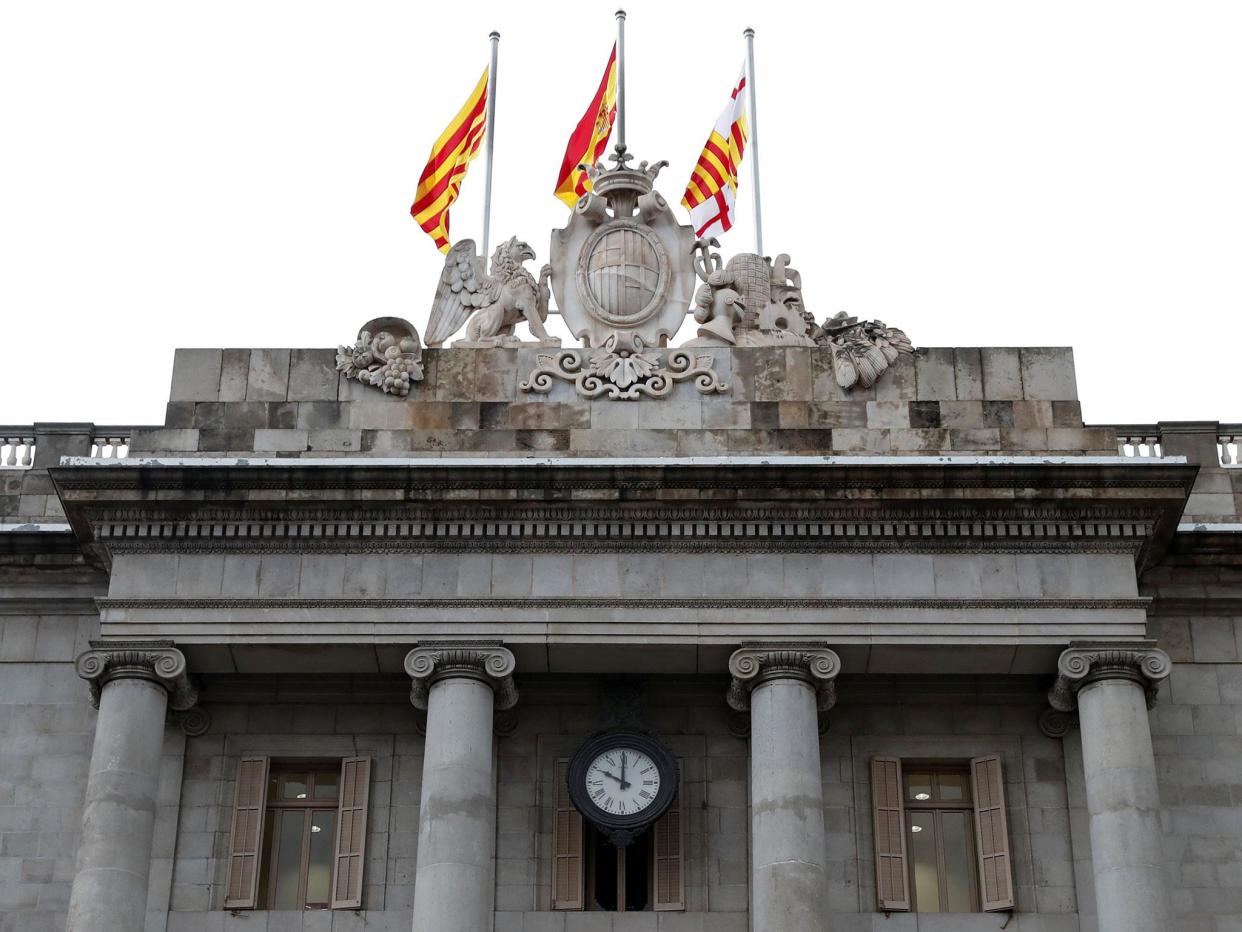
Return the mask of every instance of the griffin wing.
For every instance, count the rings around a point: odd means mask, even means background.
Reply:
[[[487,297],[491,280],[483,271],[481,259],[476,256],[476,245],[473,239],[463,239],[454,244],[447,255],[433,303],[425,340],[429,347],[438,347],[461,327],[472,312],[490,302]]]

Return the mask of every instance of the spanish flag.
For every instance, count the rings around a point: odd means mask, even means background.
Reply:
[[[718,119],[696,164],[681,203],[689,210],[696,237],[705,238],[727,232],[733,224],[734,206],[739,177],[739,170],[749,133],[744,97],[746,76],[744,67],[731,93],[730,101]]]
[[[451,243],[449,236],[449,209],[458,196],[469,162],[477,156],[485,134],[488,73],[486,69],[465,104],[433,145],[428,162],[420,177],[411,213],[422,229],[430,235],[440,252],[448,253]]]
[[[577,125],[569,140],[554,194],[572,209],[583,195],[591,190],[591,183],[585,172],[579,168],[580,164],[594,165],[602,158],[607,147],[616,113],[617,75],[616,48],[614,44],[600,85],[587,110]]]

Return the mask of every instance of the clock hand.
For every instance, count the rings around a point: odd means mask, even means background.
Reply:
[[[601,770],[600,772],[604,775],[622,784],[624,783],[624,781],[610,772]]]
[[[620,788],[623,790],[629,788],[630,784],[625,780],[627,765],[627,757],[626,752],[623,751],[621,757],[621,771]]]

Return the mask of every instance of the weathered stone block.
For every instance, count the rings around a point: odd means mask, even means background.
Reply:
[[[1018,348],[986,347],[980,350],[984,397],[988,400],[1020,400],[1024,398],[1022,382],[1020,352]]]
[[[294,349],[291,353],[287,400],[292,401],[318,401],[337,400],[339,373],[336,369],[335,351],[331,349]]]
[[[246,401],[286,401],[288,396],[291,349],[252,349],[250,355],[246,394]]]
[[[916,375],[916,400],[956,400],[956,378],[953,349],[933,347],[922,350],[915,361]]]
[[[980,348],[955,348],[953,351],[954,361],[956,398],[960,400],[981,400],[985,397],[984,390],[981,352]]]
[[[1030,400],[1077,400],[1076,380],[1072,349],[1065,347],[1021,348],[1020,353],[1024,397]]]
[[[214,401],[219,399],[222,358],[222,351],[218,349],[176,349],[174,359],[170,401]]]

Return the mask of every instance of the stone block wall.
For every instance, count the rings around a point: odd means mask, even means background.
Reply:
[[[690,383],[679,384],[668,398],[627,401],[592,400],[578,395],[570,383],[558,381],[547,395],[520,389],[536,363],[536,349],[428,349],[424,355],[425,378],[403,399],[337,376],[334,351],[313,349],[178,349],[165,427],[138,433],[131,448],[134,454],[315,456],[396,454],[501,456],[542,455],[710,455],[776,452],[812,454],[1073,453],[1117,454],[1112,430],[1083,427],[1071,350],[1063,348],[927,348],[916,357],[902,356],[872,389],[841,390],[834,380],[830,350],[803,348],[711,349],[717,371],[730,388],[725,394],[701,395]]]
[[[1165,565],[1146,573],[1141,590],[1155,599],[1149,620],[1149,632],[1174,661],[1173,672],[1152,715],[1152,732],[1157,761],[1167,864],[1172,893],[1171,902],[1179,932],[1235,932],[1242,927],[1242,607],[1242,566],[1223,561],[1221,565]]]

